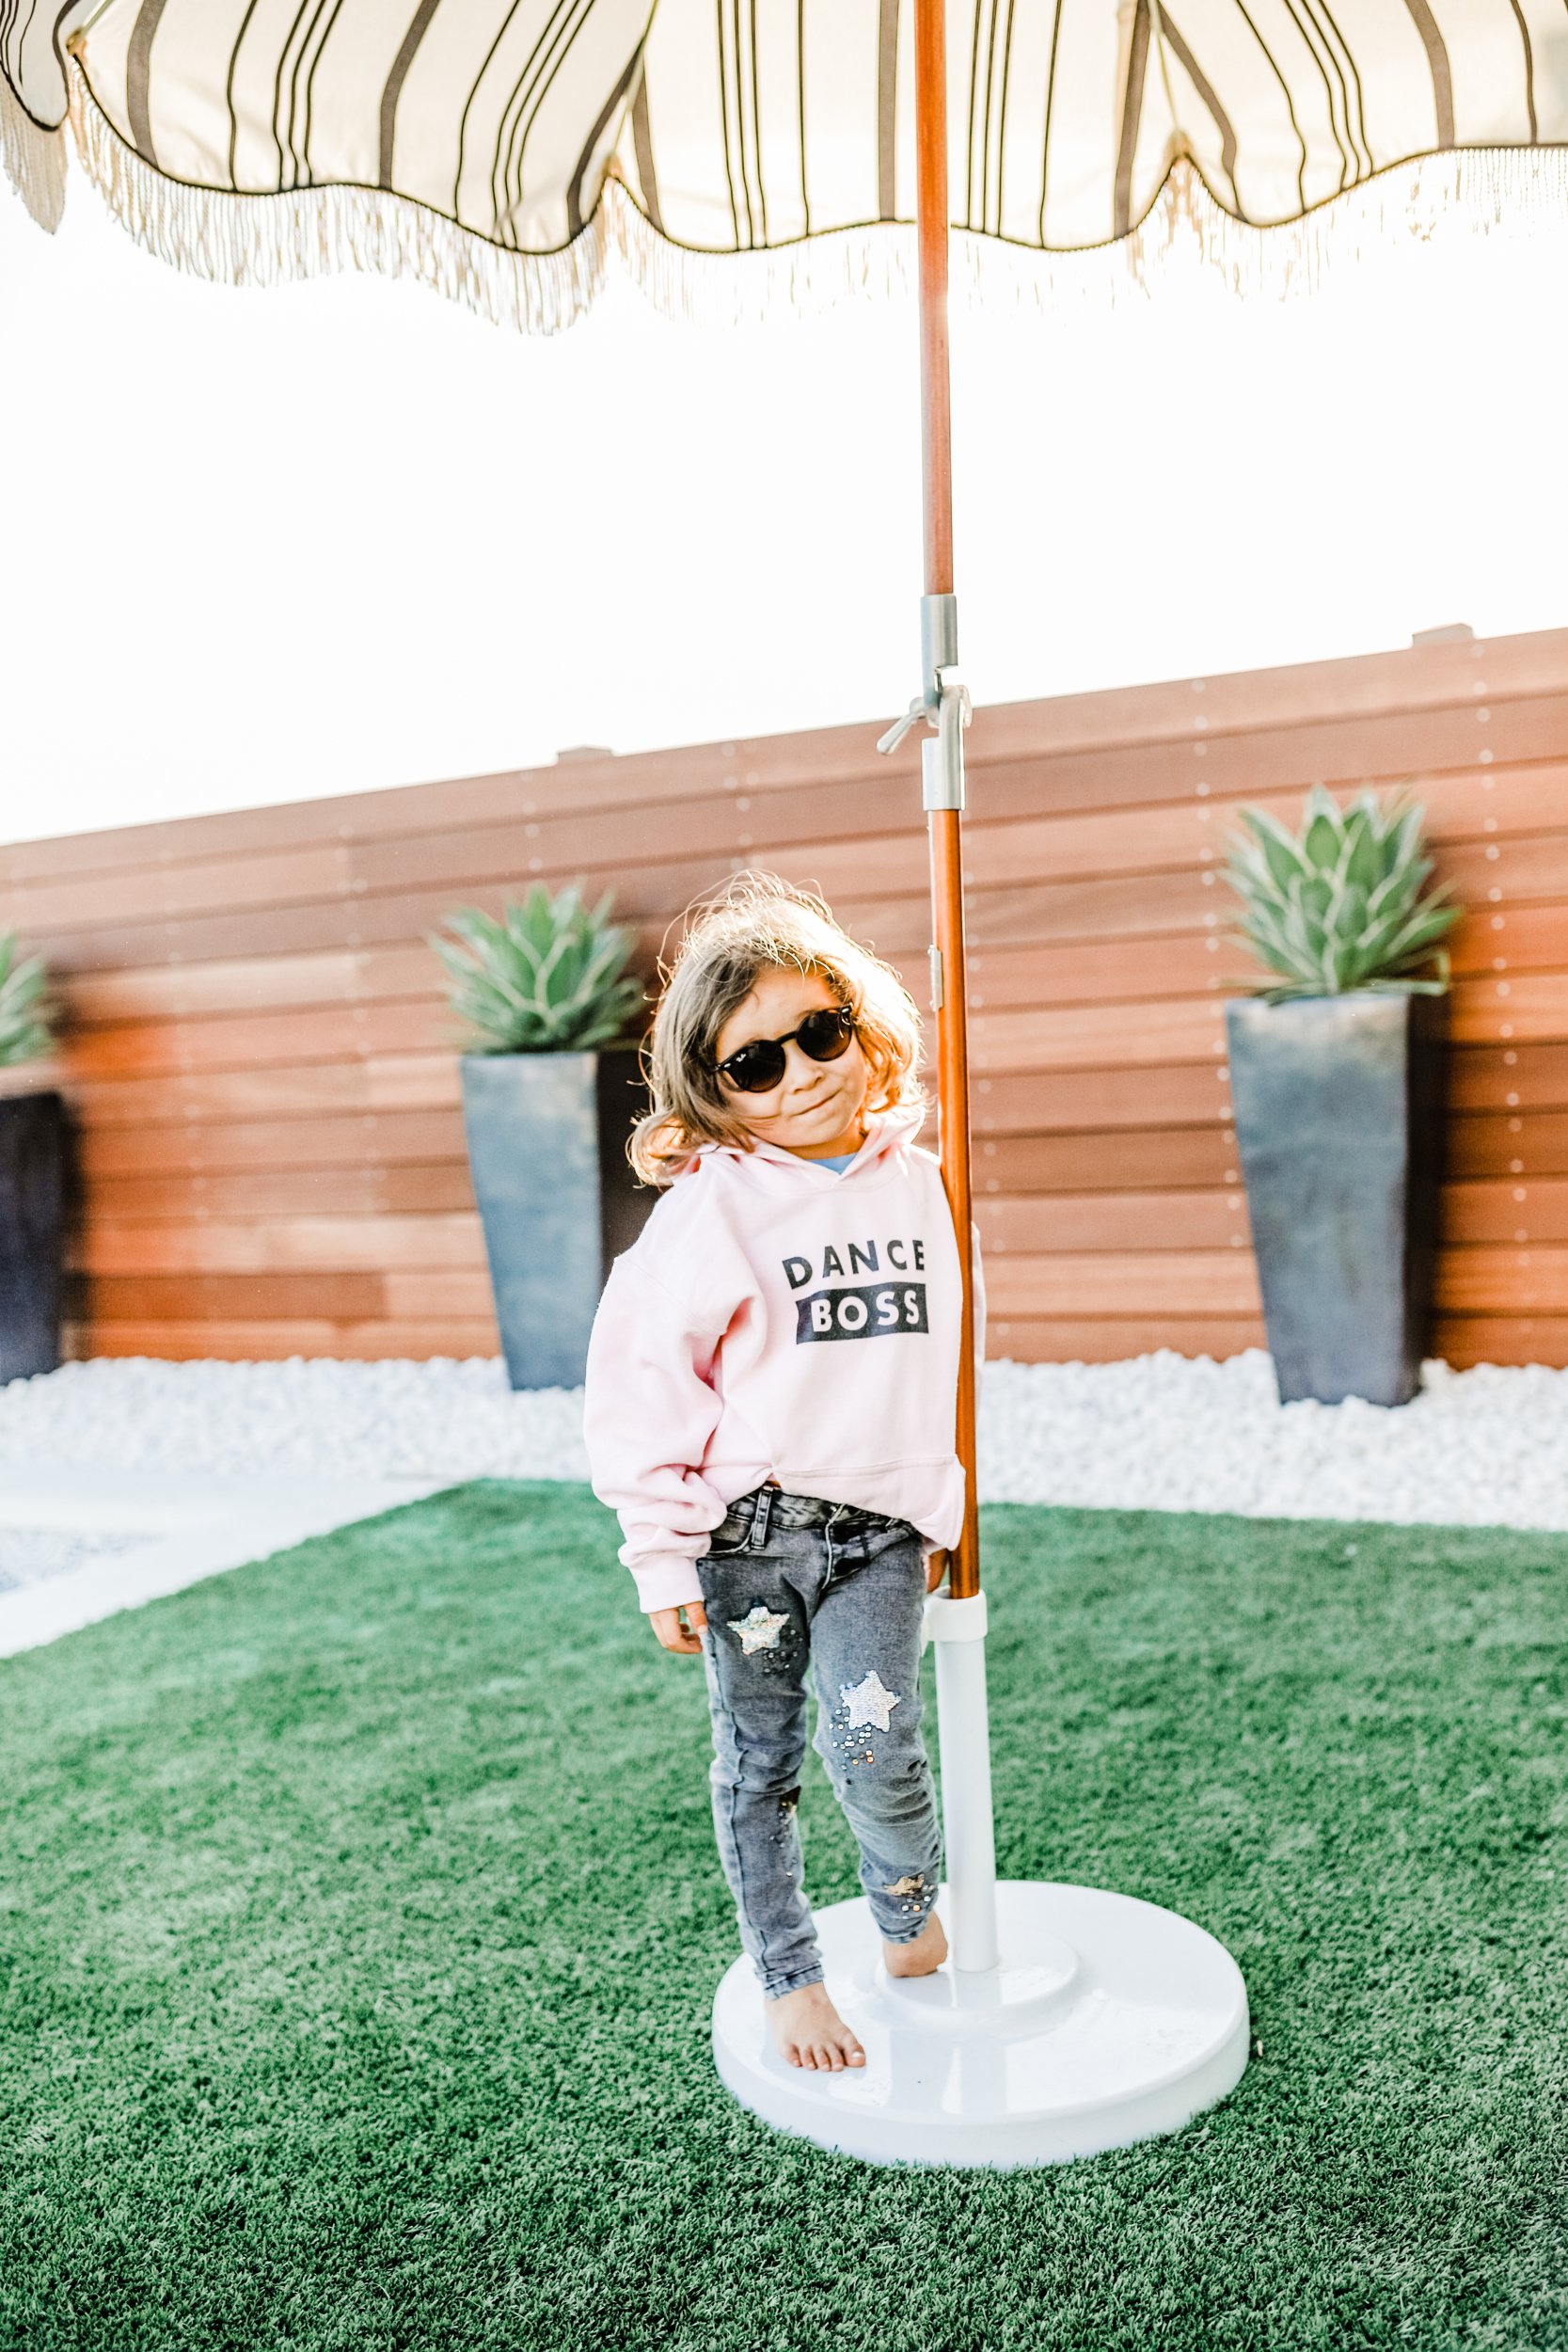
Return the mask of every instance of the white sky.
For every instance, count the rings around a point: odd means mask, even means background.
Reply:
[[[0,840],[531,764],[584,740],[626,750],[893,715],[917,685],[918,444],[913,310],[899,300],[741,331],[670,326],[625,288],[565,337],[531,342],[487,326],[419,288],[352,278],[245,293],[187,280],[136,250],[75,177],[64,231],[48,240],[0,186]],[[1184,272],[1146,301],[955,311],[956,482],[963,661],[978,700],[1010,699],[1404,645],[1413,630],[1464,618],[1484,636],[1567,622],[1568,472],[1560,454],[1568,232],[1442,249],[1403,244],[1395,262],[1345,265],[1326,294],[1245,303]]]

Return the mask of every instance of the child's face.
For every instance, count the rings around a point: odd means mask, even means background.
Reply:
[[[716,1044],[716,1059],[721,1061],[752,1041],[788,1038],[784,1075],[768,1093],[737,1092],[720,1078],[722,1098],[752,1135],[808,1158],[835,1156],[857,1148],[862,1138],[862,1115],[871,1077],[857,1036],[852,1036],[847,1049],[833,1061],[813,1062],[791,1034],[811,1011],[836,1007],[840,1000],[823,977],[778,967],[761,972],[751,993],[724,1024]]]

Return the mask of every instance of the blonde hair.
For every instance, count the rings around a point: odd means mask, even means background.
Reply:
[[[667,1185],[704,1142],[724,1142],[752,1149],[752,1137],[723,1093],[713,1064],[718,1038],[765,969],[790,969],[820,977],[854,1014],[857,1035],[872,1076],[865,1107],[872,1112],[926,1101],[917,1074],[921,1044],[920,1017],[912,1000],[893,968],[844,931],[822,898],[765,871],[736,874],[719,895],[691,907],[673,964],[658,964],[664,987],[642,1060],[654,1106],[630,1137],[628,1158],[643,1183]]]

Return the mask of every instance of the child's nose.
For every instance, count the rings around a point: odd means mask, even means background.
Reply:
[[[786,1046],[786,1077],[792,1086],[796,1087],[814,1081],[820,1073],[824,1066],[804,1053],[798,1040],[791,1038]]]

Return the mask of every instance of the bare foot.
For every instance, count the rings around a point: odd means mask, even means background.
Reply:
[[[820,1980],[765,2003],[767,2015],[779,2053],[790,2064],[810,2070],[838,2071],[865,2064],[863,2049],[850,2029],[844,2024]]]
[[[884,1965],[889,1976],[899,1978],[916,1978],[933,1973],[947,1957],[948,1945],[940,1918],[933,1910],[928,1915],[920,1935],[911,1941],[896,1944],[883,1941]]]

